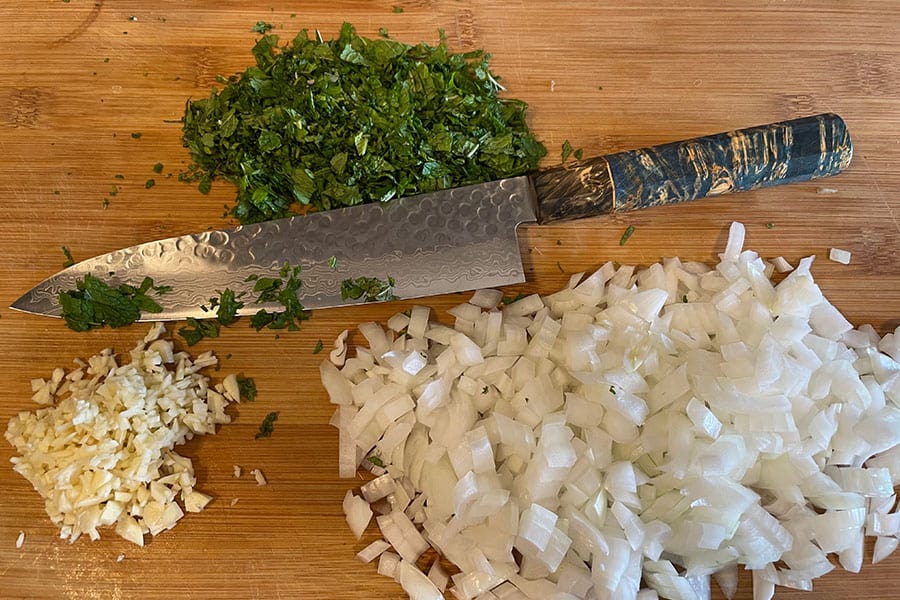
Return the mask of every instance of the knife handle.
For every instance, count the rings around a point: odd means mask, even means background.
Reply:
[[[543,171],[535,175],[535,185],[540,204],[540,222],[545,223],[677,203],[712,196],[813,179],[838,174],[851,163],[852,145],[845,122],[836,114],[821,114],[814,116],[759,126],[645,148],[617,153]]]

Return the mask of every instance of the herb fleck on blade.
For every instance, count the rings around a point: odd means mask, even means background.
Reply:
[[[88,274],[81,280],[76,282],[76,289],[60,292],[59,299],[63,317],[68,327],[76,331],[85,331],[102,327],[108,325],[113,328],[125,326],[138,321],[143,313],[155,313],[162,312],[162,307],[147,294],[152,290],[159,294],[169,290],[165,287],[155,286],[151,278],[146,277],[138,287],[123,283],[117,287],[113,287],[93,275]]]
[[[394,300],[398,298],[393,294],[393,288],[395,281],[392,277],[388,277],[386,281],[372,277],[360,277],[353,279],[346,279],[341,282],[341,296],[342,300],[357,300],[362,298],[366,302],[376,302]]]

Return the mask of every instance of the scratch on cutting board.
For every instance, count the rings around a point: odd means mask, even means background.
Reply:
[[[50,46],[57,46],[74,40],[81,36],[97,19],[103,7],[104,0],[96,0],[93,5],[91,12],[71,31],[67,34],[52,42]]]
[[[869,175],[868,179],[871,181],[877,193],[879,198],[883,203],[887,211],[896,230],[900,233],[900,225],[894,212],[884,193],[880,187],[877,180],[867,162],[863,159],[862,163],[867,175]]]

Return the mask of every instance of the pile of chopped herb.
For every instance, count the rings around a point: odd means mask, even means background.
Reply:
[[[183,123],[183,143],[189,149],[194,163],[182,179],[198,182],[204,193],[216,177],[235,183],[238,197],[230,213],[244,224],[292,215],[301,205],[306,210],[324,210],[519,175],[535,168],[547,150],[526,128],[526,103],[496,96],[503,89],[488,67],[489,55],[480,50],[452,54],[441,37],[439,45],[410,45],[386,38],[370,39],[357,35],[351,25],[344,23],[338,38],[327,42],[318,35],[312,40],[305,29],[289,44],[279,48],[277,35],[263,35],[252,50],[257,64],[229,78],[223,90],[213,89],[207,99],[187,102]]]

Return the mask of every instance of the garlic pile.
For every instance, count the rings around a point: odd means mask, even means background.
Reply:
[[[194,489],[196,479],[191,460],[175,452],[173,448],[197,435],[214,434],[216,425],[231,422],[224,409],[231,402],[240,401],[236,378],[232,374],[213,389],[201,369],[217,364],[217,358],[208,351],[193,359],[187,352],[174,352],[173,342],[158,338],[166,329],[158,323],[130,354],[130,362],[119,365],[111,350],[105,350],[67,373],[63,368],[56,368],[49,380],[32,380],[33,399],[44,407],[32,412],[21,412],[10,420],[5,436],[21,455],[11,458],[15,471],[28,479],[44,499],[48,515],[60,529],[60,536],[73,542],[86,533],[93,541],[100,536],[98,528],[112,525],[121,537],[142,546],[145,532],[155,535],[174,526],[185,512],[200,512],[212,498]]]

